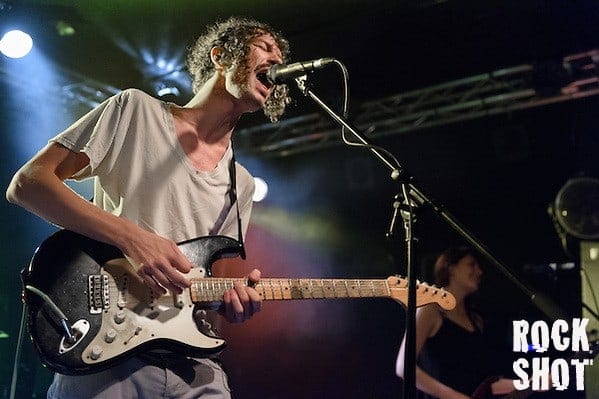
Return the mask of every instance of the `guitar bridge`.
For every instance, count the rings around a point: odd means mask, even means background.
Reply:
[[[107,275],[90,275],[88,278],[88,290],[89,310],[91,314],[100,314],[104,309],[108,309],[110,305],[109,279]]]

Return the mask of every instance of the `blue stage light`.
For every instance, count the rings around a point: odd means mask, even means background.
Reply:
[[[0,41],[0,52],[6,56],[12,58],[21,58],[27,55],[31,50],[33,46],[33,41],[30,35],[20,30],[12,30],[4,34],[4,35]]]

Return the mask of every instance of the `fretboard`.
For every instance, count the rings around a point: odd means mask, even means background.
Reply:
[[[387,280],[381,279],[305,279],[263,278],[254,287],[263,300],[289,300],[306,299],[351,298],[390,297],[390,292]],[[222,300],[223,292],[233,287],[235,282],[239,281],[245,284],[246,280],[229,278],[202,278],[191,280],[191,297],[194,302],[213,302]]]

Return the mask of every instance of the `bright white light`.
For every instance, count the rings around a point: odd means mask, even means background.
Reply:
[[[32,49],[33,43],[31,36],[26,33],[19,30],[13,30],[8,32],[4,35],[0,41],[0,52],[6,56],[12,58],[21,58],[27,55],[30,51]]]
[[[254,177],[255,187],[255,191],[253,197],[253,201],[255,202],[259,202],[263,200],[266,196],[268,192],[268,186],[266,182],[262,179],[257,177]]]
[[[166,86],[159,86],[161,87],[157,88],[157,92],[158,96],[162,97],[163,96],[170,95],[179,96],[180,92],[178,88],[173,86],[168,87]]]

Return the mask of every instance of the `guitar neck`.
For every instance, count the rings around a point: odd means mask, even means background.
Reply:
[[[263,278],[254,287],[263,300],[288,300],[311,299],[356,298],[391,297],[388,281],[384,279],[311,279]],[[191,280],[191,297],[194,302],[213,302],[221,300],[223,292],[233,287],[235,282],[241,282],[245,284],[247,280],[232,278],[200,278]]]

